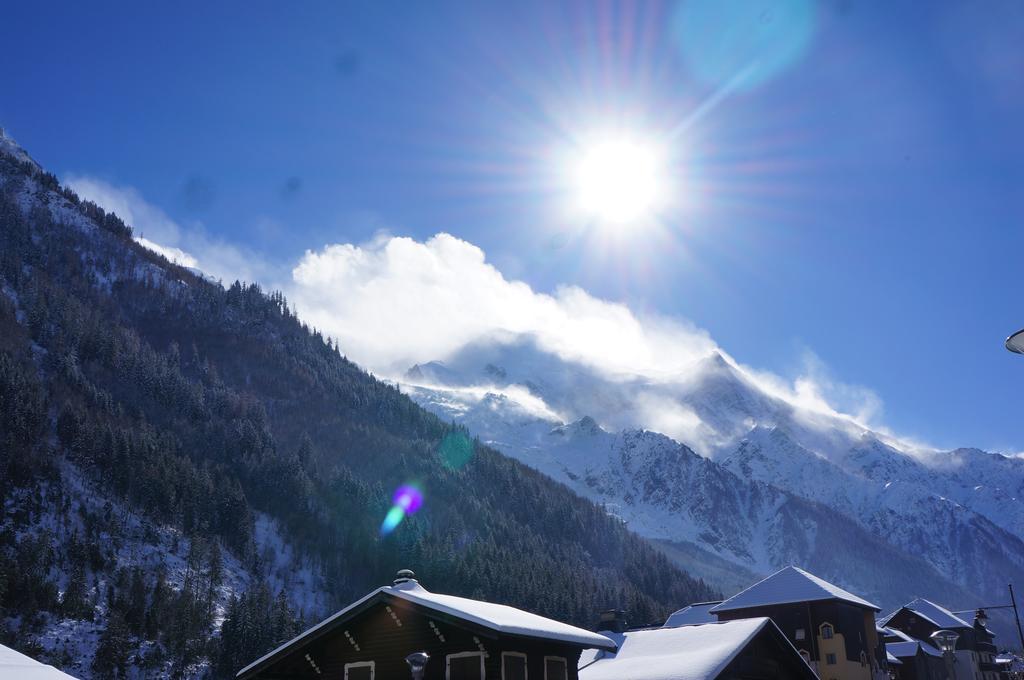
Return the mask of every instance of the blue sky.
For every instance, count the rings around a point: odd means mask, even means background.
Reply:
[[[1001,348],[1004,337],[1024,324],[1020,270],[1024,214],[1024,57],[1017,38],[1024,33],[1024,6],[1011,0],[877,3],[850,0],[816,3],[758,0],[735,5],[729,21],[765,40],[752,44],[764,69],[737,88],[724,84],[738,58],[718,32],[722,18],[695,0],[681,3],[233,3],[12,4],[0,28],[0,122],[39,162],[59,175],[129,191],[175,227],[183,250],[237,248],[271,284],[285,280],[304,252],[335,244],[366,244],[382,231],[422,242],[441,231],[478,246],[497,269],[543,293],[568,284],[636,311],[691,321],[743,363],[791,378],[802,373],[812,352],[834,382],[870,387],[885,404],[878,420],[894,430],[943,446],[970,445],[1008,451],[1024,451],[1024,418],[1019,417],[1024,361]],[[672,190],[686,207],[662,216],[657,227],[610,232],[573,221],[563,210],[553,153],[589,130],[612,124],[650,136],[670,150],[676,174]]]

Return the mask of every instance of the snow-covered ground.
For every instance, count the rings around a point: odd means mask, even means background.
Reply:
[[[147,577],[146,586],[151,589],[154,575],[162,568],[171,591],[180,592],[186,576],[190,541],[174,527],[156,524],[103,493],[72,463],[65,460],[60,463],[61,484],[43,486],[40,506],[45,510],[33,516],[29,525],[18,532],[18,540],[43,537],[58,551],[68,545],[73,535],[80,541],[86,534],[83,516],[87,514],[105,518],[100,538],[100,549],[114,558],[111,566],[87,575],[88,596],[94,602],[94,620],[64,619],[46,615],[40,632],[27,635],[21,642],[36,642],[43,650],[41,659],[81,678],[92,677],[90,665],[103,630],[107,606],[105,592],[117,569],[139,567]],[[275,522],[262,514],[256,520],[255,548],[262,557],[263,573],[256,574],[229,550],[223,549],[223,578],[216,590],[211,636],[218,633],[231,598],[245,591],[262,577],[274,593],[284,591],[292,608],[311,621],[327,613],[327,600],[321,576],[313,566],[299,561],[292,546],[284,539]],[[62,596],[70,578],[67,570],[56,565],[49,574]],[[8,502],[0,529],[13,523],[11,518],[20,508],[16,497]],[[24,622],[12,619],[5,622],[9,630],[18,631]],[[146,677],[146,673],[133,664],[132,677]],[[147,640],[141,647],[143,656],[156,643]],[[204,667],[192,668],[195,678],[202,674]]]

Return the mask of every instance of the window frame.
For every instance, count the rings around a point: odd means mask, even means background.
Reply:
[[[824,639],[833,639],[835,634],[835,630],[833,625],[827,622],[824,622],[819,627],[819,632],[823,640]],[[828,631],[826,635],[826,630]]]
[[[370,667],[370,679],[375,680],[375,661],[371,661],[351,662],[344,665],[343,669],[344,671],[343,676],[344,680],[349,680],[349,670],[353,669]]]
[[[446,662],[445,675],[446,680],[451,680],[451,674],[450,663],[451,659],[459,658],[478,657],[480,661],[480,676],[481,680],[486,680],[485,653],[480,651],[468,651],[448,654],[445,657]]]
[[[794,632],[794,640],[802,641],[806,639],[806,630],[803,628],[796,628]]]
[[[825,657],[826,665],[837,665],[837,655],[832,652],[828,652]]]
[[[511,657],[522,658],[524,663],[524,680],[528,680],[529,676],[528,663],[528,657],[526,653],[513,651],[505,651],[501,653],[501,680],[508,680],[505,676],[505,657]]]
[[[544,680],[568,680],[569,676],[568,671],[569,667],[567,658],[563,656],[549,655],[544,655]],[[564,672],[562,678],[548,678],[548,672],[547,663],[549,660],[562,662]]]

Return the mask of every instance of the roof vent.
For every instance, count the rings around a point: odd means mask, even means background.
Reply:
[[[610,609],[601,612],[598,628],[599,631],[606,631],[618,633],[622,633],[626,631],[627,624],[626,619],[626,611],[619,609]]]
[[[396,573],[396,577],[393,582],[394,585],[397,585],[410,582],[417,582],[414,572],[408,569],[401,569]]]

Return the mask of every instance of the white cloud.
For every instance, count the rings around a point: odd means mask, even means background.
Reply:
[[[443,232],[423,242],[381,234],[363,245],[335,244],[304,253],[284,289],[304,321],[337,338],[346,355],[379,374],[397,376],[412,364],[448,358],[474,342],[530,336],[540,348],[565,360],[587,366],[614,380],[671,384],[696,362],[717,350],[768,394],[792,404],[807,424],[823,417],[845,421],[854,430],[868,426],[898,444],[894,435],[878,424],[882,402],[872,390],[836,381],[819,358],[807,351],[801,374],[792,380],[736,363],[705,331],[684,320],[655,315],[639,315],[623,304],[597,298],[577,286],[561,286],[551,293],[538,292],[522,281],[508,280],[475,245]],[[238,279],[272,284],[273,265],[248,250],[207,234],[200,224],[183,227],[132,189],[85,176],[71,176],[65,182],[82,197],[112,211],[133,227],[137,242],[173,260],[226,281]],[[696,443],[710,441],[715,433],[692,412],[652,394],[638,396],[631,407],[645,419],[643,425]],[[926,447],[902,440],[907,446]]]
[[[288,296],[304,319],[337,339],[348,356],[378,373],[396,376],[414,363],[447,359],[469,344],[494,338],[532,336],[541,348],[566,360],[581,363],[618,379],[671,383],[696,361],[720,349],[707,332],[687,322],[656,315],[641,316],[624,305],[594,297],[580,287],[564,286],[549,294],[536,291],[524,282],[506,279],[486,258],[481,248],[443,232],[423,242],[383,235],[363,245],[339,244],[307,252],[295,268]],[[808,352],[802,374],[792,381],[731,362],[770,395],[786,400],[812,420],[816,416],[837,417],[856,427],[867,427],[881,414],[881,400],[867,388],[846,385],[834,379],[819,358]],[[694,414],[681,410],[678,401],[668,407],[642,400],[634,404],[650,422],[645,426],[702,440],[709,434]]]
[[[413,363],[445,358],[471,342],[499,334],[532,334],[543,348],[563,358],[629,374],[657,375],[686,365],[716,347],[707,334],[696,327],[663,318],[641,319],[625,306],[596,298],[577,287],[561,287],[552,294],[538,293],[522,281],[510,281],[486,261],[482,249],[447,234],[439,234],[423,243],[400,237],[381,237],[363,246],[331,245],[317,252],[307,252],[293,272],[293,287],[289,294],[307,321],[339,338],[347,354],[377,370],[401,369]]]
[[[252,252],[223,240],[209,236],[199,223],[183,228],[161,209],[148,203],[134,187],[118,186],[97,178],[72,175],[63,181],[82,198],[93,202],[118,216],[133,229],[135,240],[144,246],[184,266],[196,268],[215,278],[230,282],[235,280],[256,281],[266,276],[271,270],[266,261]]]
[[[170,261],[186,267],[194,268],[198,268],[198,261],[190,254],[178,248],[169,246],[163,246],[141,236],[135,236],[134,238],[137,243],[163,256]]]

